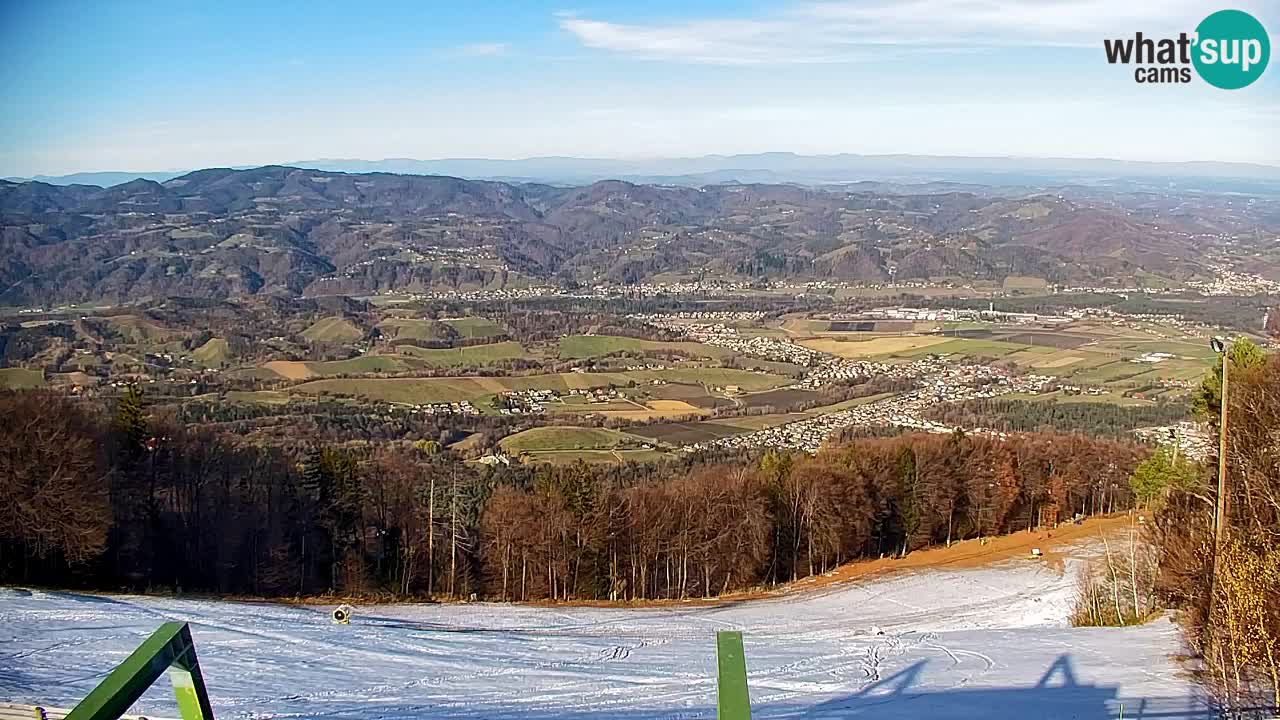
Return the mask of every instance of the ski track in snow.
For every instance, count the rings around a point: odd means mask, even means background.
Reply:
[[[1182,651],[1179,631],[1168,619],[1133,628],[1069,628],[1067,622],[1077,561],[1069,561],[1065,576],[1035,561],[1021,560],[976,570],[926,570],[905,572],[750,602],[643,609],[547,608],[495,604],[358,606],[351,626],[332,625],[327,608],[129,596],[109,597],[0,588],[0,700],[71,707],[164,620],[189,621],[217,717],[246,719],[593,718],[692,720],[715,718],[715,631],[727,628],[743,629],[754,716],[761,718],[1075,718],[1086,720],[1118,717],[1176,719],[1209,717],[1204,701],[1171,656]],[[135,712],[176,718],[176,705],[163,678],[134,708]]]

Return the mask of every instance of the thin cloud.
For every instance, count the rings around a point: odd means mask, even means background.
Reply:
[[[1098,47],[1104,35],[1140,31],[1149,35],[1193,30],[1196,23],[1214,9],[1204,0],[1168,0],[1158,3],[1105,0],[811,0],[786,6],[773,13],[754,17],[737,17],[646,23],[622,23],[561,13],[558,25],[586,47],[651,59],[730,65],[841,63],[883,58],[886,52],[955,51],[1007,47]]]

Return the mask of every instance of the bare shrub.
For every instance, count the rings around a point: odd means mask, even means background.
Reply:
[[[1088,562],[1077,577],[1077,599],[1070,618],[1073,626],[1123,626],[1143,623],[1155,616],[1159,609],[1155,596],[1155,581],[1157,573],[1157,552],[1147,538],[1135,527],[1117,544],[1104,537],[1104,556]]]

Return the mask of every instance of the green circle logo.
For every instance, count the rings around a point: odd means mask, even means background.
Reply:
[[[1222,89],[1239,89],[1250,85],[1262,75],[1269,61],[1270,47],[1269,38],[1263,25],[1248,13],[1237,10],[1222,10],[1209,15],[1196,27],[1197,38],[1192,60],[1199,75],[1209,84]]]

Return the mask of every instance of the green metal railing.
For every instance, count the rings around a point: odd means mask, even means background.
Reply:
[[[182,720],[215,720],[199,665],[187,623],[171,622],[162,625],[68,714],[65,720],[118,720],[162,674],[168,673],[177,701]]]
[[[743,640],[741,631],[718,631],[717,636],[717,663],[718,667],[717,700],[717,720],[750,720],[751,715]]]

